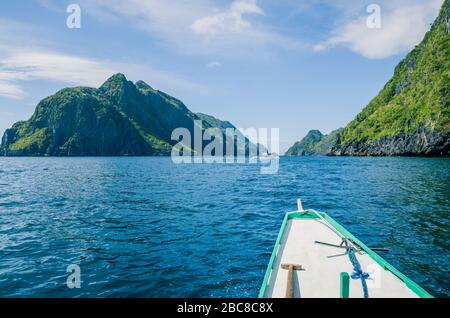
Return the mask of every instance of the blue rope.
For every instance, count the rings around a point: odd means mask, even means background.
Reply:
[[[349,258],[354,268],[351,278],[355,280],[357,279],[361,279],[361,281],[363,289],[364,298],[369,298],[369,296],[367,284],[366,279],[370,278],[369,277],[369,274],[363,271],[359,262],[356,257],[354,250],[352,248],[348,248],[348,252]]]

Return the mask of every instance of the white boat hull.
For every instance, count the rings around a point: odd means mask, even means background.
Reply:
[[[275,298],[285,298],[288,282],[288,270],[282,269],[280,264],[295,264],[302,265],[303,270],[294,272],[294,298],[341,298],[341,273],[345,272],[352,276],[354,268],[346,249],[316,243],[316,241],[337,245],[342,244],[342,239],[336,232],[336,228],[330,224],[327,220],[318,218],[286,218],[283,232],[280,232],[279,243],[274,251],[273,262],[266,275],[266,280],[261,291],[260,297]],[[370,275],[366,280],[370,298],[413,298],[431,296],[414,283],[406,278],[372,251],[367,252],[362,249],[359,253],[355,254],[361,266],[362,270]],[[349,298],[364,298],[361,279],[350,279],[349,290]]]

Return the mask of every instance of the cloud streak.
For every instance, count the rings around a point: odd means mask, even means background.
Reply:
[[[19,85],[9,82],[2,80],[0,80],[0,96],[1,96],[13,99],[21,99],[26,95],[25,93]]]
[[[436,16],[443,0],[430,0],[426,2],[421,1],[421,3],[412,1],[396,7],[392,7],[392,4],[381,4],[381,16],[382,26],[380,29],[367,27],[367,15],[360,17],[337,28],[336,32],[326,40],[318,44],[314,48],[315,51],[323,51],[336,46],[341,46],[346,47],[358,54],[370,59],[381,59],[409,51],[422,40],[429,27],[429,22]]]
[[[0,58],[0,96],[16,99],[22,99],[26,97],[26,93],[21,86],[25,81],[38,80],[45,80],[59,82],[71,85],[97,86],[109,76],[117,71],[109,65],[87,58],[75,56],[40,48],[33,48],[32,52],[18,48],[15,48]]]
[[[184,54],[195,54],[202,55],[214,53],[230,55],[243,55],[251,48],[266,46],[271,47],[293,48],[299,46],[295,39],[290,38],[272,31],[270,27],[257,18],[266,16],[263,10],[259,5],[257,0],[236,0],[224,7],[217,7],[216,2],[211,0],[183,1],[168,0],[164,1],[152,0],[111,0],[107,2],[100,0],[79,0],[80,4],[88,14],[100,21],[113,24],[124,22],[147,33],[152,37]]]
[[[208,68],[212,69],[219,68],[223,66],[222,63],[221,63],[217,61],[213,61],[207,64],[207,66]]]
[[[6,71],[9,75],[9,80],[23,80],[44,79],[54,81],[63,81],[70,84],[82,84],[90,86],[96,86],[108,76],[116,71],[107,65],[92,59],[75,56],[47,50],[36,50],[33,52],[16,52],[2,60],[2,69]]]
[[[196,91],[200,93],[209,91],[207,87],[185,78],[175,73],[158,69],[146,64],[132,63],[124,63],[120,61],[102,60],[69,54],[53,49],[48,49],[49,43],[35,43],[33,35],[34,26],[10,20],[0,18],[0,96],[13,99],[22,99],[28,96],[23,86],[26,81],[40,80],[52,81],[65,85],[98,87],[110,76],[118,72],[123,72],[132,79],[151,80],[151,84],[159,88],[170,90]],[[38,28],[40,33],[46,31]]]
[[[0,96],[17,99],[21,99],[27,96],[25,92],[21,87],[21,84],[26,81],[37,80],[45,80],[63,83],[67,85],[98,87],[109,77],[115,73],[124,72],[130,79],[139,80],[137,79],[151,80],[151,84],[156,87],[168,90],[179,89],[206,93],[208,90],[205,86],[183,78],[177,74],[166,71],[159,70],[147,65],[124,63],[108,61],[100,61],[93,59],[70,55],[55,51],[34,49],[32,53],[17,51],[0,60]]]
[[[60,82],[72,85],[81,85],[96,86],[108,76],[114,73],[115,69],[104,63],[88,58],[80,57],[45,48],[49,43],[42,40],[37,34],[41,34],[46,31],[37,26],[18,22],[13,20],[0,18],[0,96],[15,99],[22,99],[28,95],[22,87],[23,83],[27,81],[38,80],[44,80]]]
[[[264,15],[264,11],[257,5],[256,0],[246,1],[234,1],[229,8],[214,14],[200,18],[193,22],[191,28],[195,33],[211,38],[222,32],[231,33],[240,33],[252,28],[252,23],[245,19],[245,16],[249,15]]]

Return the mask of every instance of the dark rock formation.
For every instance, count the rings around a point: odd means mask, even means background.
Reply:
[[[422,124],[412,133],[401,133],[393,137],[384,137],[378,140],[372,141],[368,143],[364,141],[350,142],[342,145],[338,144],[333,147],[329,155],[338,156],[450,156],[450,133],[446,132],[445,133],[433,131],[427,128]]]

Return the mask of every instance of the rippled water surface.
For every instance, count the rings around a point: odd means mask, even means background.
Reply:
[[[450,160],[414,158],[282,158],[279,175],[260,175],[260,167],[252,165],[174,165],[169,158],[0,158],[0,296],[73,297],[256,297],[285,211],[295,210],[297,197],[303,197],[305,207],[326,211],[367,244],[391,248],[389,253],[381,254],[397,268],[436,296],[450,296],[449,268],[450,264]],[[81,289],[67,289],[66,284],[66,267],[71,264],[80,264],[82,283]]]

